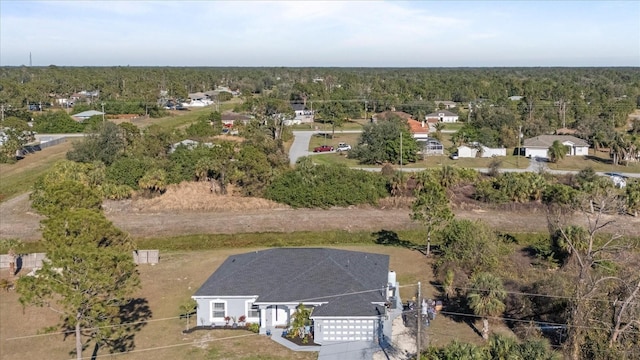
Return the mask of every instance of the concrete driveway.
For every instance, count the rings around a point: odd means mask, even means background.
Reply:
[[[343,360],[347,359],[360,360],[369,360],[373,358],[373,354],[380,349],[380,347],[371,342],[363,341],[346,341],[340,343],[324,345],[321,346],[318,356],[318,360]]]
[[[308,149],[311,138],[315,132],[313,131],[293,131],[294,140],[289,150],[289,154],[290,162],[293,166],[300,157],[307,156],[313,154],[313,152],[308,151]]]

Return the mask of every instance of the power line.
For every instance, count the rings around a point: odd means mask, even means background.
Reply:
[[[538,297],[551,298],[564,299],[578,301],[584,301],[603,302],[609,304],[614,304],[619,301],[619,299],[613,300],[589,298],[576,299],[570,296],[558,295],[545,294],[524,292],[512,291],[505,291],[505,293],[515,295],[527,296]],[[455,287],[453,288],[458,290],[475,291],[488,291],[488,289],[475,288],[469,287]],[[432,284],[433,287],[444,289],[443,285]],[[640,302],[630,302],[630,304],[640,304]]]
[[[192,345],[195,343],[208,343],[218,341],[236,339],[240,338],[253,336],[257,336],[259,334],[251,333],[253,334],[248,334],[232,336],[223,338],[203,340],[194,340],[193,342],[168,345],[148,348],[134,350],[118,353],[114,353],[98,355],[91,358],[110,357],[120,355],[124,355],[143,352],[165,349],[179,347],[188,345]]]
[[[115,327],[132,325],[146,323],[156,322],[169,320],[181,318],[180,316],[176,317],[173,317],[157,319],[145,320],[118,324],[101,326],[100,327],[84,328],[82,329],[83,331],[88,330],[96,330],[104,328],[111,328]],[[10,338],[5,339],[5,341],[25,339],[62,334],[70,334],[75,332],[75,330],[70,331],[64,331],[39,334],[23,336]]]

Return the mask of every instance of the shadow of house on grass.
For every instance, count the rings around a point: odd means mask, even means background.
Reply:
[[[120,306],[118,318],[119,322],[113,326],[107,326],[88,329],[88,331],[103,331],[104,338],[95,343],[91,358],[93,360],[103,356],[98,354],[100,348],[106,348],[110,354],[114,354],[127,352],[135,349],[135,333],[139,332],[143,327],[147,325],[147,321],[152,318],[152,312],[148,304],[148,300],[144,298],[133,298],[127,304]],[[64,329],[65,333],[64,339],[75,336],[75,330],[72,326],[68,326]],[[83,331],[83,336],[86,340],[83,346],[83,350],[87,349],[93,337],[84,337],[88,334]],[[75,356],[75,349],[70,354]]]

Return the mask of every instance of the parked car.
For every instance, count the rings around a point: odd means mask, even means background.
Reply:
[[[329,152],[334,151],[334,147],[333,146],[325,145],[320,145],[322,146],[315,147],[313,150],[313,152]]]
[[[353,148],[348,144],[344,143],[340,143],[338,146],[336,151],[338,152],[347,151],[351,150]]]
[[[450,155],[450,158],[453,160],[458,160],[459,158],[459,157],[458,153],[454,153]]]

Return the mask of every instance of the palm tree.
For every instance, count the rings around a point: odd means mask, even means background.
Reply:
[[[520,352],[520,347],[516,338],[509,336],[493,334],[489,340],[489,351],[491,359],[500,360],[504,360],[517,359]]]
[[[437,122],[434,126],[435,130],[436,130],[435,137],[436,139],[441,140],[442,134],[442,130],[444,130],[445,126],[445,124],[441,122]]]
[[[558,140],[555,140],[551,146],[548,150],[550,162],[556,163],[559,160],[564,158],[569,151],[569,147],[563,144]]]
[[[489,336],[489,317],[497,316],[504,312],[506,307],[503,301],[507,295],[501,279],[487,272],[482,272],[474,275],[471,280],[470,285],[471,289],[467,296],[468,304],[475,314],[482,317],[483,325],[482,335],[484,340],[488,340]]]

